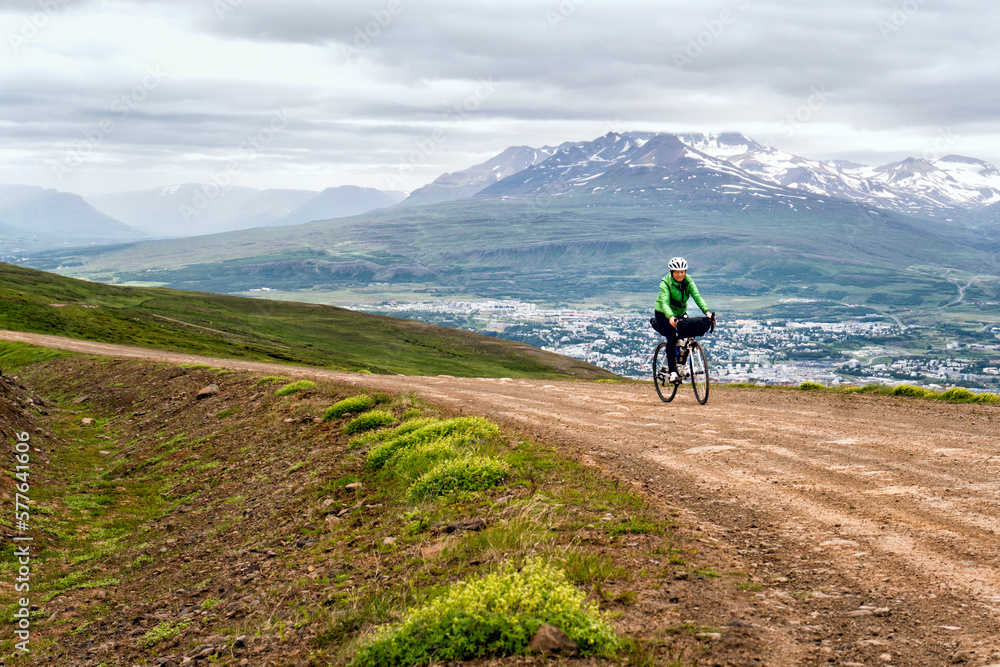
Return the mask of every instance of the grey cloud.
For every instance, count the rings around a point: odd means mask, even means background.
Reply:
[[[991,30],[994,5],[970,0],[950,3],[850,0],[834,4],[793,0],[712,0],[699,3],[571,0],[472,3],[455,0],[367,0],[360,2],[199,0],[73,2],[75,15],[126,7],[223,44],[295,45],[322,50],[328,60],[324,77],[364,77],[362,86],[247,83],[248,78],[214,81],[169,79],[101,145],[122,165],[155,160],[165,169],[209,168],[264,125],[275,109],[291,109],[296,118],[253,166],[300,164],[366,169],[400,162],[410,149],[439,129],[445,136],[420,168],[428,172],[463,168],[468,155],[528,142],[517,134],[527,128],[557,140],[570,139],[565,128],[600,129],[610,124],[669,130],[679,126],[742,130],[749,126],[775,127],[821,89],[826,97],[795,139],[802,144],[816,123],[886,133],[897,130],[922,143],[939,128],[953,127],[958,134],[991,138],[1000,157],[998,59]],[[46,71],[0,79],[0,139],[47,156],[109,115],[112,101],[135,85],[143,67],[110,69],[120,54],[106,52],[99,35],[77,56],[85,76]],[[0,11],[32,12],[38,3],[0,1]],[[843,137],[843,151],[858,157],[866,152]],[[471,98],[475,102],[456,119],[453,110]],[[487,96],[476,95],[485,80],[493,88]],[[904,5],[920,9],[898,15]]]

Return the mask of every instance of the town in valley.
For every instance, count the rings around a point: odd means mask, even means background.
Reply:
[[[854,306],[850,317],[839,316],[835,322],[740,316],[721,320],[716,330],[701,339],[709,355],[711,376],[718,382],[794,385],[809,381],[831,386],[850,384],[911,384],[934,389],[961,386],[975,390],[996,391],[1000,386],[1000,326],[986,324],[973,330],[943,331],[927,326],[903,324],[898,317]],[[388,301],[355,309],[469,329],[521,342],[593,363],[626,378],[649,378],[653,351],[662,338],[649,326],[650,313],[554,308],[545,308],[518,300],[468,301],[441,301],[417,302]]]

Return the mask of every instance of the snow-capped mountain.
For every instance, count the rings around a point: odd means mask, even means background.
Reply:
[[[930,219],[957,219],[974,225],[993,220],[1000,199],[1000,172],[991,163],[952,154],[932,161],[916,158],[877,167],[841,161],[823,161],[802,157],[762,144],[741,133],[702,134],[628,133],[610,133],[591,141],[569,142],[550,149],[511,148],[489,161],[461,172],[445,175],[410,196],[406,203],[428,203],[470,196],[561,196],[577,194],[641,194],[646,197],[668,197],[700,185],[704,195],[732,193],[741,188],[787,197],[797,192],[808,197],[833,198]],[[420,197],[432,190],[435,196],[420,202]]]
[[[592,141],[564,144],[549,158],[480,191],[476,197],[522,198],[578,196],[582,195],[628,197],[635,199],[669,202],[682,200],[708,206],[723,200],[732,203],[735,198],[771,199],[791,207],[812,196],[807,193],[798,193],[770,180],[742,169],[729,160],[698,150],[672,134],[630,133],[609,133]]]
[[[911,213],[919,213],[920,209],[960,209],[975,210],[1000,202],[1000,172],[992,165],[982,160],[956,155],[949,155],[931,162],[921,159],[912,158],[860,172],[869,181],[882,184],[886,190],[910,200],[906,205]]]
[[[414,191],[403,202],[404,206],[436,203],[464,198],[475,194],[493,184],[551,157],[559,148],[550,147],[534,148],[522,146],[508,148],[486,162],[461,171],[445,174],[429,184]]]

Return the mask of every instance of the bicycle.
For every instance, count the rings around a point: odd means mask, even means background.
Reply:
[[[656,391],[662,401],[669,402],[673,400],[679,387],[686,379],[690,380],[698,403],[704,405],[708,400],[710,384],[708,359],[707,354],[695,337],[678,339],[675,350],[671,351],[667,342],[661,342],[656,348],[653,357],[653,378]],[[668,380],[668,364],[666,355],[672,353],[677,354],[677,371],[680,377],[675,383]],[[714,320],[711,327],[714,331]]]

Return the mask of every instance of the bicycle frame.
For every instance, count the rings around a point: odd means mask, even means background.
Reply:
[[[658,345],[653,356],[653,365],[654,385],[659,396],[665,402],[672,402],[682,382],[690,380],[697,401],[703,405],[707,402],[710,381],[707,354],[695,337],[679,339],[673,349],[669,349],[667,343],[663,342]],[[676,355],[676,368],[679,378],[676,382],[668,382],[666,376],[666,361],[664,357],[669,354]]]

